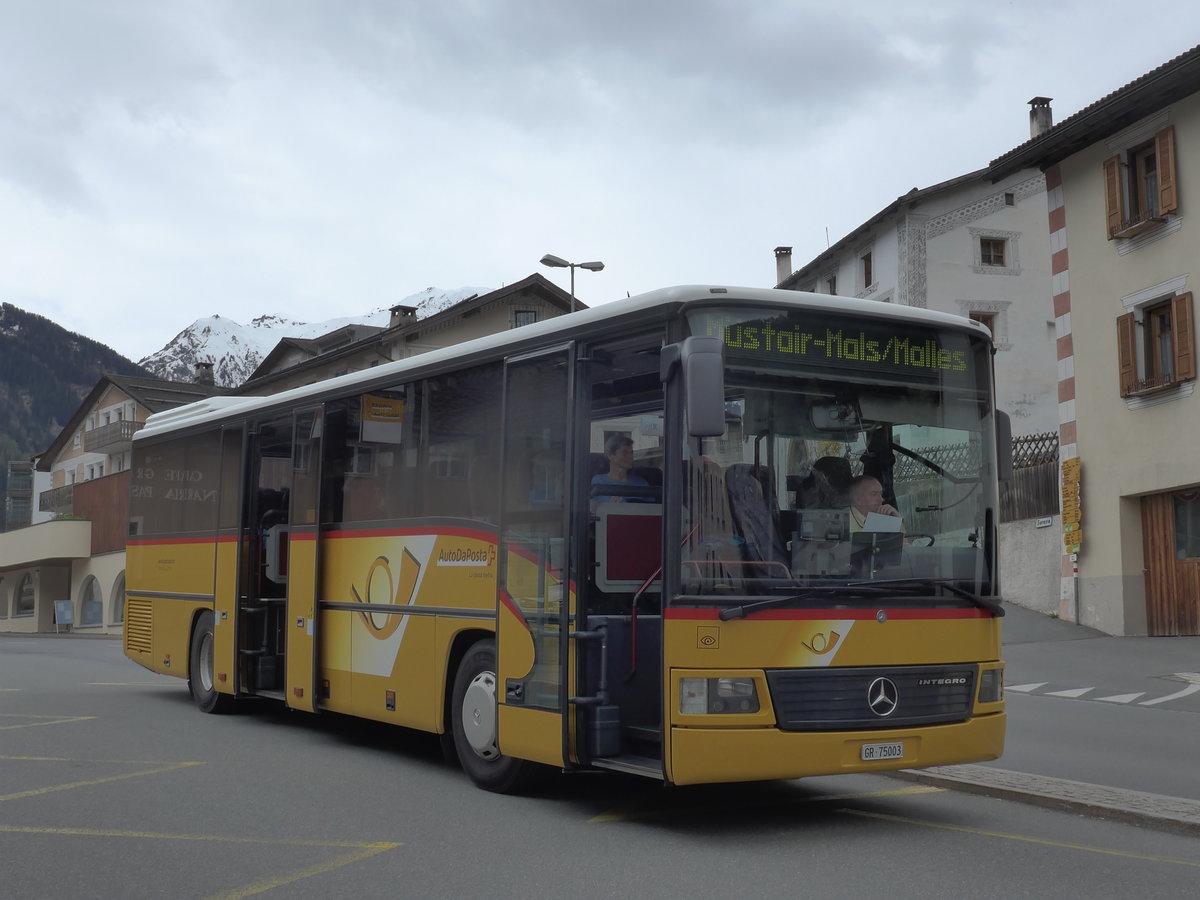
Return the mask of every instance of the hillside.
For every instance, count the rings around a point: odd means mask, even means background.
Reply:
[[[0,305],[0,496],[6,487],[8,461],[27,458],[46,448],[77,409],[81,400],[105,373],[145,375],[144,369],[102,344],[62,328],[46,318],[25,311],[7,302]],[[4,515],[0,504],[0,521]]]

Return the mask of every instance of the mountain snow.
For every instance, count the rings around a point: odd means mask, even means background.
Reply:
[[[231,319],[217,315],[198,319],[182,331],[160,350],[139,361],[154,377],[175,381],[189,382],[194,380],[196,362],[212,362],[215,382],[220,386],[233,387],[243,384],[282,338],[313,339],[350,324],[386,327],[390,320],[389,308],[379,308],[363,314],[338,317],[316,323],[306,323],[278,315],[262,315],[243,325]],[[418,320],[429,317],[473,296],[489,292],[491,288],[471,287],[444,289],[429,287],[400,301],[397,305],[416,306]]]

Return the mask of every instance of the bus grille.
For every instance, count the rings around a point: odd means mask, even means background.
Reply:
[[[152,606],[150,601],[130,599],[127,603],[124,630],[126,652],[151,654],[152,649]]]
[[[888,728],[959,722],[967,719],[971,711],[978,669],[974,664],[958,665],[770,670],[766,674],[779,729],[787,731],[862,729]]]

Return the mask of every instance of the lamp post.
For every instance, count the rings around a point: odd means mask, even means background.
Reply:
[[[566,267],[570,269],[570,280],[571,312],[576,311],[576,303],[574,287],[574,272],[577,267],[592,271],[598,272],[604,269],[604,262],[596,261],[577,263],[573,263],[552,254],[546,254],[540,260],[541,264],[551,267]]]

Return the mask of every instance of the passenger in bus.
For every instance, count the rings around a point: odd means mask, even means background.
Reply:
[[[867,474],[855,478],[851,481],[849,490],[850,508],[850,534],[866,531],[867,518],[870,513],[875,513],[880,515],[901,518],[901,513],[893,506],[884,502],[883,484],[876,478]],[[904,526],[901,522],[900,533],[904,533]]]
[[[634,465],[633,440],[626,435],[612,435],[605,443],[604,452],[609,464],[608,472],[594,475],[591,480],[591,485],[638,486],[650,487],[645,478],[632,473]],[[592,497],[593,503],[618,502],[652,502],[652,497],[606,495]]]

